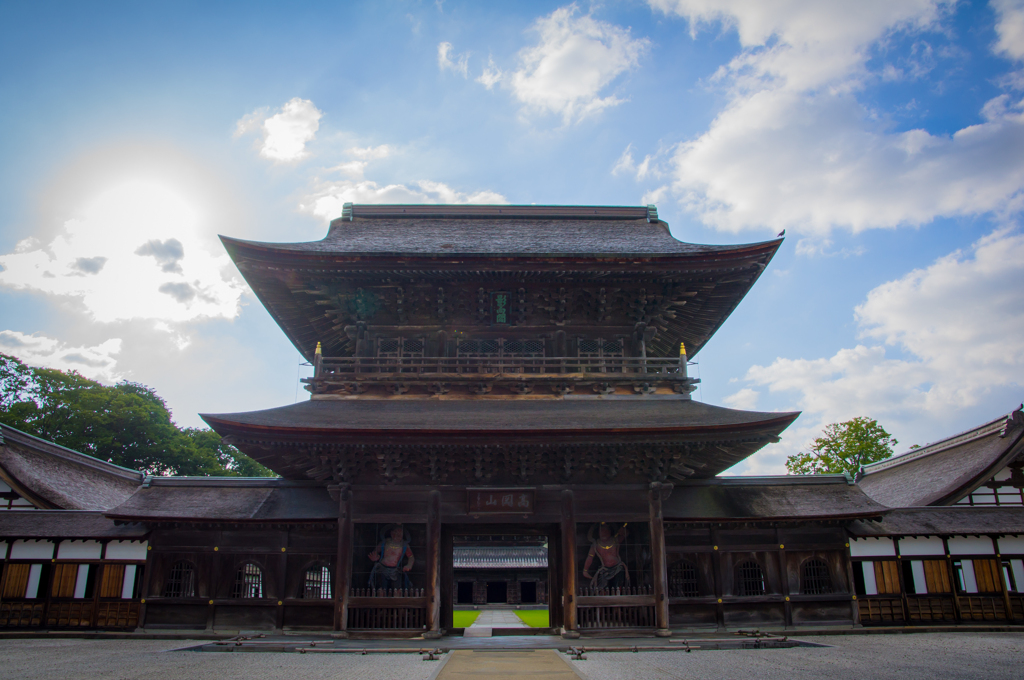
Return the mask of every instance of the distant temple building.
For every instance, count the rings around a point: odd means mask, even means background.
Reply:
[[[799,414],[737,411],[696,402],[688,366],[766,269],[782,240],[730,246],[691,245],[675,240],[653,207],[347,205],[322,242],[273,245],[223,238],[232,259],[275,321],[314,368],[307,401],[263,411],[202,416],[228,442],[281,475],[276,479],[146,477],[4,427],[0,431],[0,628],[243,630],[321,630],[343,635],[438,635],[453,629],[453,610],[461,604],[547,605],[552,627],[568,637],[613,630],[669,635],[671,630],[988,621],[1024,623],[1024,418],[1021,409],[967,432],[867,467],[858,475],[723,477],[718,475],[778,438]]]

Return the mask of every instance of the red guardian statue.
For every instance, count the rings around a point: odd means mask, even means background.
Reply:
[[[388,589],[413,588],[408,574],[414,563],[414,557],[409,545],[410,537],[401,524],[387,525],[382,532],[382,540],[368,557],[374,564],[369,577],[369,585],[373,590]],[[405,565],[401,566],[402,558],[408,558]]]
[[[600,590],[612,587],[623,587],[629,584],[629,574],[627,566],[622,560],[619,553],[620,544],[625,540],[627,533],[625,524],[613,535],[611,527],[603,522],[598,525],[592,526],[588,533],[588,539],[591,543],[591,547],[584,565],[583,576],[590,579],[590,588]],[[600,566],[595,573],[591,576],[590,570],[596,556],[600,561]],[[599,536],[594,537],[595,528]]]

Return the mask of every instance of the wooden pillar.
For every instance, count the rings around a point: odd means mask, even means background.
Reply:
[[[450,629],[454,627],[453,616],[455,601],[455,590],[453,565],[454,537],[453,533],[441,526],[441,563],[440,586],[440,622],[442,629]]]
[[[723,597],[724,587],[722,560],[719,548],[719,543],[720,539],[718,530],[712,528],[710,531],[710,536],[712,543],[712,564],[714,572],[714,592],[716,600],[716,622],[719,630],[725,630],[725,623]]]
[[[561,557],[561,550],[560,527],[552,526],[548,538],[548,575],[546,589],[546,600],[548,605],[549,619],[549,627],[554,628],[561,626],[563,620],[562,583],[564,570]]]
[[[649,511],[654,594],[655,601],[656,627],[655,635],[661,637],[670,636],[667,567],[664,534],[664,526],[662,510],[662,483],[652,483],[649,492]]]
[[[334,637],[347,637],[348,604],[351,588],[352,550],[353,528],[351,507],[352,503],[352,491],[348,485],[341,485],[338,490],[339,504],[338,529],[338,543],[335,568],[335,590]]]
[[[284,601],[288,597],[287,590],[287,550],[289,543],[290,530],[285,529],[284,534],[284,543],[281,547],[280,553],[277,560],[277,576],[275,584],[277,609],[276,610],[276,621],[275,626],[278,631],[283,630],[284,624]]]
[[[959,591],[959,581],[955,571],[947,538],[943,536],[942,540],[945,554],[945,558],[950,585],[951,594],[953,601],[955,618],[957,622],[963,622],[963,617],[961,607]]]
[[[847,576],[851,595],[851,613],[853,626],[860,626],[859,604],[857,598],[853,563],[850,550],[850,542],[852,538],[849,532],[845,532],[846,538],[845,545],[846,549],[843,559],[845,560]]]
[[[785,546],[782,540],[779,529],[775,529],[775,539],[778,546],[777,561],[777,565],[780,581],[781,592],[784,597],[784,621],[786,628],[793,627],[792,609],[790,598],[790,580],[789,565],[785,550]]]
[[[576,600],[576,559],[575,554],[576,528],[573,491],[569,489],[564,489],[561,496],[561,555],[563,566],[563,585],[562,589],[563,607],[563,637],[570,638],[578,638]]]
[[[1008,591],[1008,585],[1005,581],[1002,558],[999,545],[995,536],[988,536],[992,542],[995,555],[996,567],[999,582],[1004,604],[1007,620],[1014,621],[1015,619]]]
[[[427,601],[427,624],[428,630],[423,637],[434,638],[441,636],[440,611],[441,590],[440,583],[441,514],[440,493],[437,489],[430,491],[428,500],[427,519],[427,553],[426,557]]]
[[[150,591],[152,582],[154,567],[154,554],[152,548],[152,534],[150,534],[147,544],[146,559],[145,563],[142,567],[144,571],[142,576],[140,588],[140,599],[138,623],[138,629],[144,629],[147,611],[146,598],[150,596]]]

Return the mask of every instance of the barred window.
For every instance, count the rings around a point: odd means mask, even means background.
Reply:
[[[305,599],[332,599],[331,575],[330,568],[325,564],[319,563],[309,567],[305,573],[303,583],[302,597]]]
[[[180,598],[196,597],[195,580],[195,568],[190,562],[184,561],[178,561],[173,564],[169,574],[164,584],[163,597]]]
[[[811,595],[829,594],[833,592],[833,587],[831,573],[828,564],[822,560],[815,557],[804,562],[801,572],[801,593]]]
[[[670,568],[669,579],[669,589],[671,597],[697,597],[699,593],[697,573],[697,569],[695,564],[687,560],[681,560],[672,564]]]
[[[748,560],[738,565],[736,569],[736,582],[738,595],[744,597],[764,595],[766,591],[766,587],[764,573],[761,567],[756,561]]]
[[[236,573],[234,587],[232,595],[234,598],[249,599],[258,599],[263,597],[262,569],[254,563],[246,563],[240,567]]]

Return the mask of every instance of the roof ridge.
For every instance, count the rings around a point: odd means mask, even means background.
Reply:
[[[628,219],[658,221],[657,209],[654,205],[634,206],[505,204],[356,204],[348,203],[343,206],[342,216],[334,221],[352,221],[357,218],[409,218],[432,217],[463,218],[499,218],[520,217],[562,219]]]
[[[25,444],[27,442],[18,442],[19,436],[41,444],[49,450],[43,452],[60,457],[74,464],[78,464],[107,472],[115,473],[122,477],[129,477],[125,473],[129,473],[133,477],[137,477],[140,482],[145,478],[145,474],[138,470],[130,469],[60,445],[50,441],[23,431],[6,424],[0,424],[0,446],[5,445],[5,439],[10,436],[3,431],[10,430],[18,436],[11,438],[13,442]]]
[[[871,474],[907,463],[928,456],[998,433],[1002,437],[1016,419],[1014,414],[1020,412],[1019,408],[1008,415],[1004,415],[981,425],[958,433],[916,449],[912,449],[887,459],[866,465],[862,467],[862,475]]]

